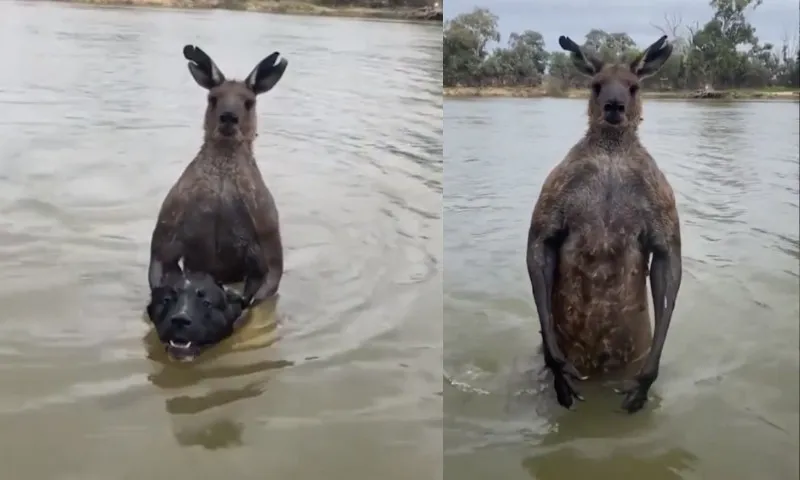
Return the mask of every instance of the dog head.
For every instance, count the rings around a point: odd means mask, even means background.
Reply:
[[[191,361],[206,348],[219,343],[233,333],[236,324],[242,314],[244,305],[241,295],[218,282],[209,274],[196,272],[166,274],[160,284],[151,288],[151,297],[147,309],[147,313],[156,330],[157,335],[171,358],[180,361]]]

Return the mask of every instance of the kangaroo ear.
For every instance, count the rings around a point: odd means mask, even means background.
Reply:
[[[671,55],[673,48],[671,44],[666,42],[668,36],[664,35],[648,47],[638,56],[630,64],[631,71],[641,79],[643,79],[653,75],[661,68]]]
[[[603,62],[592,55],[583,51],[583,49],[575,42],[571,38],[564,36],[560,36],[558,40],[560,47],[564,50],[570,52],[572,61],[577,70],[584,75],[592,77],[603,69]]]
[[[278,60],[279,52],[274,52],[260,61],[245,80],[246,85],[256,94],[266,93],[274,87],[282,77],[287,67],[288,63],[284,57]]]
[[[203,50],[196,46],[190,45],[185,45],[183,49],[183,55],[189,61],[188,66],[190,73],[198,85],[206,89],[211,89],[221,84],[225,81],[225,77],[221,71],[209,56]]]

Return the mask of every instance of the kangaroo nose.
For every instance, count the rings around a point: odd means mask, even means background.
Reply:
[[[605,103],[604,107],[604,111],[607,113],[617,112],[618,113],[624,113],[625,109],[625,105],[615,100]]]
[[[219,119],[221,123],[226,124],[234,125],[238,123],[239,118],[238,117],[235,113],[231,112],[225,112],[220,115]]]
[[[175,329],[179,329],[187,327],[191,324],[191,320],[186,314],[180,314],[175,316],[170,319],[171,326]]]

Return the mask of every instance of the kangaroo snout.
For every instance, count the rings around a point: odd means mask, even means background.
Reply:
[[[238,124],[239,118],[237,114],[233,112],[227,111],[220,114],[219,118],[219,122],[223,125],[233,126]]]
[[[604,117],[607,122],[613,125],[617,125],[622,122],[625,111],[625,104],[617,100],[612,100],[605,103],[603,108],[604,112]]]

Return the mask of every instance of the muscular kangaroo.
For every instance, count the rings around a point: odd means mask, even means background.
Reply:
[[[606,64],[582,49],[568,37],[560,36],[559,45],[571,54],[572,61],[581,73],[591,78],[591,93],[588,108],[588,130],[546,178],[533,211],[528,237],[527,266],[540,325],[546,364],[554,375],[554,386],[559,404],[572,409],[575,399],[583,400],[574,381],[622,368],[644,358],[641,368],[632,383],[619,391],[625,395],[621,408],[632,414],[645,406],[650,388],[658,376],[660,360],[680,285],[682,272],[680,226],[674,195],[668,181],[638,137],[637,130],[641,120],[640,81],[661,69],[673,49],[663,36],[629,64]],[[648,269],[654,309],[654,332],[651,336],[646,285]]]

